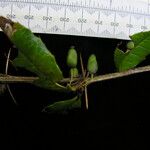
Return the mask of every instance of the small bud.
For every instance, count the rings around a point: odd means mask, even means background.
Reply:
[[[91,54],[88,60],[88,62],[87,69],[90,74],[95,74],[97,72],[98,68],[98,63],[97,62],[96,57],[93,53],[92,56]]]
[[[74,78],[78,77],[79,73],[78,75],[78,69],[76,68],[71,68],[70,71],[70,76]]]
[[[127,44],[127,49],[131,49],[130,50],[134,48],[134,42],[133,41],[129,41]]]
[[[67,61],[67,65],[72,68],[75,68],[77,64],[77,53],[75,49],[73,48],[75,47],[71,47],[68,52]]]

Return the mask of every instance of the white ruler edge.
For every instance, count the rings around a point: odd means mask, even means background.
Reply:
[[[29,28],[36,33],[47,33],[69,35],[87,36],[108,38],[123,39],[129,39],[129,35],[139,32],[144,31],[150,31],[150,5],[149,0],[88,0],[0,0],[0,16],[7,17],[15,21],[17,21]]]

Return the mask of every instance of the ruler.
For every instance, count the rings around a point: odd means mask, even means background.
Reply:
[[[47,33],[68,35],[89,36],[95,37],[110,38],[125,39],[129,39],[129,35],[131,35],[138,32],[150,30],[150,4],[149,0],[0,0],[0,16],[3,16],[19,22],[25,26],[29,28],[36,33]]]

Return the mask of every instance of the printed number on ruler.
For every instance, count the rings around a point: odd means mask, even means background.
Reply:
[[[150,30],[150,4],[149,0],[89,0],[0,0],[0,15],[11,19],[17,21],[30,28],[33,32],[42,33],[65,34],[72,35],[87,36],[104,37],[109,38],[128,39],[130,35],[142,31]]]

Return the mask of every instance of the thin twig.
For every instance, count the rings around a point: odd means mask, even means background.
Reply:
[[[10,60],[11,48],[10,48],[8,52],[6,63],[5,70],[5,74],[7,75],[8,74],[9,60]],[[6,84],[6,86],[11,97],[13,101],[17,106],[18,104],[10,88],[9,84]]]
[[[89,78],[88,82],[87,80],[87,85],[97,82],[101,82],[101,81],[113,79],[122,77],[131,75],[150,71],[150,65],[142,67],[140,67],[133,69],[131,69],[127,71],[121,72],[111,73],[103,75],[96,76],[92,79]],[[40,78],[37,77],[30,77],[14,76],[2,74],[0,74],[0,83],[32,83],[36,80]],[[65,78],[61,80],[60,83],[66,83],[70,81],[70,78]],[[76,78],[72,81],[78,81],[79,79],[80,78]],[[80,79],[81,81],[81,78]]]
[[[84,68],[83,61],[81,53],[80,54],[80,62],[82,73],[83,78],[85,78],[86,72]]]
[[[12,93],[11,89],[10,91],[10,86],[7,84],[6,86],[11,97],[13,101],[17,106],[18,104],[13,94]]]
[[[7,57],[5,68],[5,73],[7,76],[8,72],[9,60],[11,51],[11,47],[8,52]]]
[[[83,61],[81,53],[80,54],[80,63],[82,71],[83,81],[79,84],[78,88],[83,87],[83,86],[82,86],[84,82],[85,84],[85,82],[88,77],[88,73],[86,77],[86,70],[84,68]],[[85,104],[87,111],[88,109],[88,99],[87,86],[84,86],[84,91],[85,99]]]
[[[87,86],[84,87],[85,97],[85,104],[87,111],[88,109],[88,95],[87,90]]]

